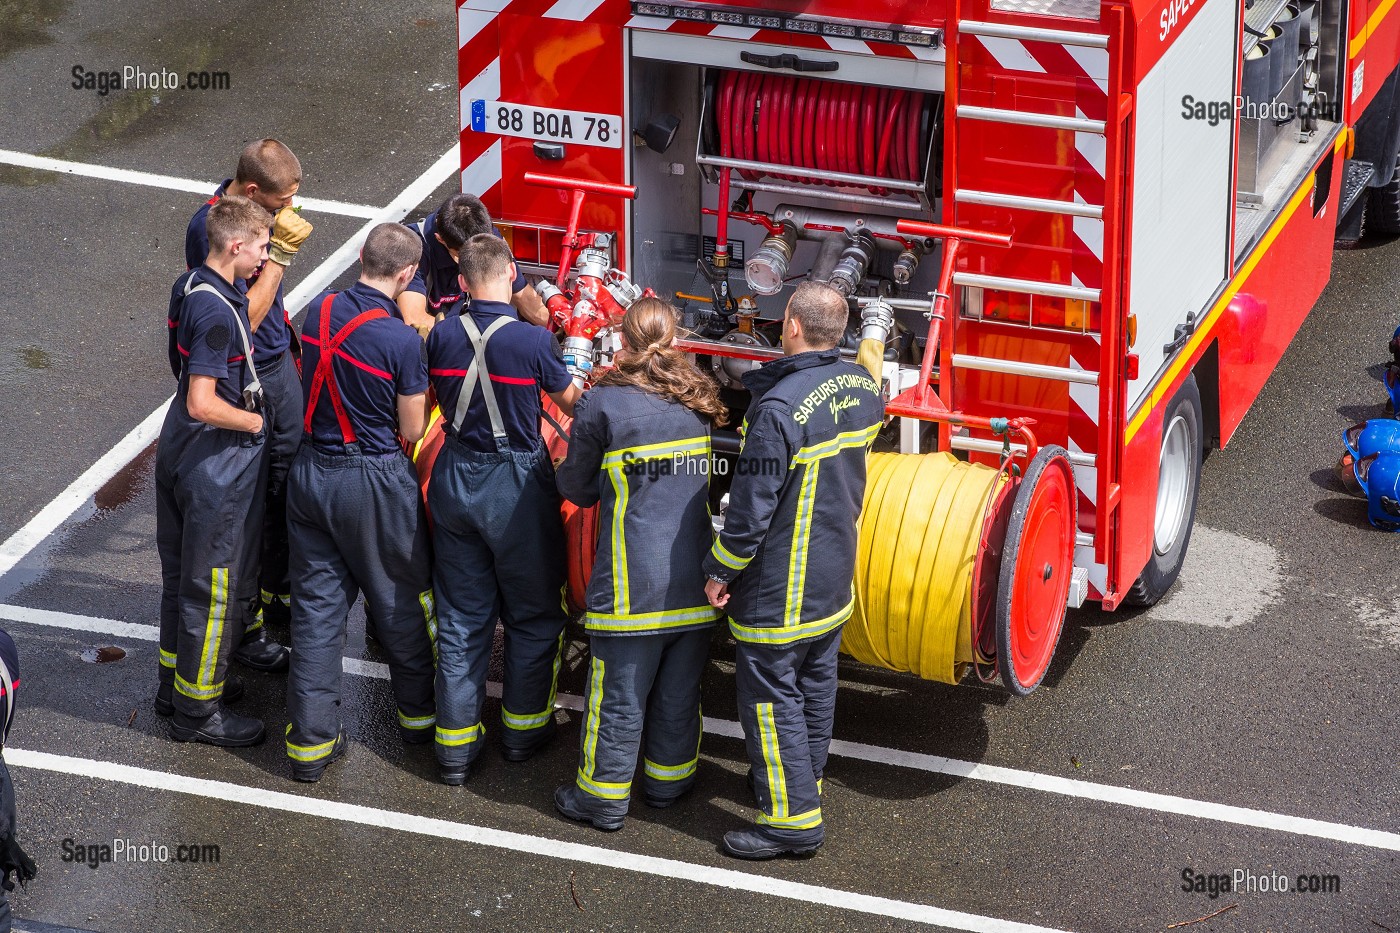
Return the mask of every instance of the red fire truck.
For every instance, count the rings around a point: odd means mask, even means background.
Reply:
[[[540,275],[561,329],[584,303],[593,322],[573,338],[607,362],[610,314],[646,286],[682,307],[687,349],[715,374],[735,409],[743,408],[742,372],[778,352],[772,335],[790,287],[803,278],[829,282],[851,297],[853,352],[863,325],[888,317],[883,367],[891,422],[882,443],[904,456],[931,451],[987,471],[961,544],[948,544],[949,497],[920,491],[929,474],[873,467],[863,534],[872,539],[861,567],[867,589],[903,586],[914,595],[879,600],[891,626],[918,615],[920,602],[967,592],[945,662],[920,669],[892,653],[918,654],[916,633],[849,634],[856,657],[954,681],[972,664],[1022,694],[1038,684],[1057,643],[1067,604],[1153,604],[1176,580],[1190,539],[1203,448],[1226,444],[1328,280],[1333,243],[1357,240],[1363,227],[1400,234],[1399,15],[1392,0],[967,0],[910,4],[822,0],[466,0],[458,6],[462,188],[483,198],[526,270]],[[929,514],[901,523],[888,506],[895,498]]]

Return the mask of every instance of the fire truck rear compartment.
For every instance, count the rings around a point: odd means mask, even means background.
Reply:
[[[828,282],[852,296],[882,295],[926,299],[938,280],[937,241],[897,234],[896,218],[938,214],[942,94],[906,84],[929,80],[934,71],[912,71],[901,61],[882,71],[882,62],[860,62],[866,84],[836,79],[849,64],[834,56],[835,71],[810,73],[774,72],[733,57],[729,42],[716,42],[712,59],[731,60],[746,67],[719,67],[703,60],[682,62],[644,57],[642,48],[630,60],[630,107],[639,142],[632,150],[632,182],[637,186],[632,235],[634,276],[681,306],[689,326],[717,339],[738,328],[713,313],[713,284],[701,266],[715,267],[716,247],[727,264],[731,312],[743,309],[743,341],[768,345],[765,322],[779,321],[791,288],[804,278]],[[927,325],[916,310],[895,313],[904,334],[901,353],[908,362]]]

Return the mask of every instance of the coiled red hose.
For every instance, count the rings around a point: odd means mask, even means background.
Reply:
[[[719,78],[715,117],[722,157],[913,182],[921,179],[921,113],[926,95],[909,91],[743,71],[726,71]],[[756,180],[760,173],[748,169],[740,172],[741,178]],[[775,173],[775,177],[810,183],[814,180]]]

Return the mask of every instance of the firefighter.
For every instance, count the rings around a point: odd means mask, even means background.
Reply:
[[[395,300],[415,273],[421,244],[412,232],[393,222],[373,228],[362,249],[360,280],[346,292],[326,294],[314,304],[303,327],[304,438],[290,472],[288,509],[292,587],[292,656],[287,688],[289,721],[285,744],[295,780],[313,782],[346,750],[347,740],[339,719],[341,673],[348,612],[362,589],[378,621],[380,646],[388,665],[402,739],[413,745],[431,741],[434,723],[432,632],[435,627],[429,535],[414,468],[399,441],[416,442],[426,429],[428,374],[423,342],[401,322]]]
[[[301,439],[302,399],[295,357],[294,332],[284,305],[282,282],[286,269],[313,228],[289,206],[300,185],[301,163],[286,145],[274,139],[259,139],[245,146],[240,155],[234,177],[224,182],[209,201],[194,214],[187,228],[185,248],[188,269],[199,267],[210,250],[205,224],[210,207],[227,194],[238,194],[254,201],[274,216],[269,260],[247,280],[248,317],[253,329],[254,362],[258,369],[267,401],[270,464],[258,579],[261,591],[260,613],[234,659],[255,670],[284,670],[287,665],[287,650],[268,638],[262,624],[264,617],[284,626],[290,618],[290,590],[287,573],[286,476]]]
[[[785,310],[782,345],[785,355],[744,376],[752,395],[723,530],[703,563],[711,605],[727,609],[736,646],[736,689],[759,812],[756,827],[724,834],[724,851],[748,860],[814,853],[824,840],[819,791],[832,731],[841,626],[853,612],[857,527],[866,478],[866,454],[884,418],[880,387],[862,367],[842,360],[838,348],[848,322],[847,299],[826,284],[804,283],[797,287]]]
[[[488,233],[500,237],[486,208],[477,196],[458,192],[447,198],[439,209],[423,220],[407,225],[423,240],[418,274],[398,301],[404,320],[424,335],[434,325],[435,317],[464,297],[459,280],[458,260],[461,247],[472,236]],[[518,269],[513,280],[510,302],[522,320],[542,326],[548,325],[549,314],[538,294]]]
[[[642,298],[628,308],[621,325],[622,347],[611,370],[577,402],[568,453],[556,477],[561,494],[583,508],[601,502],[598,548],[586,599],[592,659],[577,779],[556,789],[555,808],[565,816],[609,831],[622,828],[646,723],[642,797],[650,807],[667,808],[690,789],[695,779],[701,730],[700,682],[715,621],[724,614],[707,603],[700,563],[714,540],[709,510],[710,424],[723,425],[727,413],[713,381],[699,372],[674,345],[678,312],[659,298]]]
[[[433,328],[427,342],[431,381],[445,421],[446,441],[433,467],[427,505],[433,519],[434,583],[438,616],[438,648],[436,749],[443,783],[461,786],[480,751],[484,729],[479,719],[497,615],[505,626],[502,710],[504,757],[523,762],[548,741],[554,733],[553,704],[566,616],[563,600],[565,569],[562,527],[553,466],[540,433],[542,389],[569,415],[580,392],[561,360],[553,336],[545,329],[522,324],[509,302],[517,271],[505,241],[486,233],[468,239],[460,252],[460,286],[474,297],[454,305],[441,325]]]
[[[13,891],[15,884],[10,878],[12,872],[21,886],[36,876],[37,866],[18,844],[17,834],[17,813],[13,781],[2,754],[13,722],[17,691],[20,684],[18,651],[10,635],[0,628],[0,933],[11,933],[13,919],[6,892]]]
[[[177,281],[172,291],[170,317],[175,348],[182,361],[178,387],[159,436],[155,473],[157,492],[157,543],[162,565],[159,687],[155,707],[158,714],[173,715],[171,737],[223,746],[253,746],[265,738],[262,721],[233,713],[220,700],[236,700],[234,683],[224,692],[229,653],[258,615],[257,588],[245,582],[256,575],[267,479],[267,429],[247,314],[249,299],[237,282],[246,281],[267,258],[272,215],[248,198],[227,194],[206,212],[209,252],[203,264]]]

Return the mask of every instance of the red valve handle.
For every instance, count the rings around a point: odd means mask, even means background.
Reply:
[[[899,219],[896,224],[898,232],[918,236],[946,239],[950,238],[999,246],[1007,247],[1011,245],[1012,239],[1010,235],[993,233],[965,228],[953,227],[906,219]]]
[[[522,179],[528,184],[559,189],[581,191],[590,193],[623,197],[629,199],[635,199],[637,191],[635,186],[544,174],[533,172],[525,172]]]

